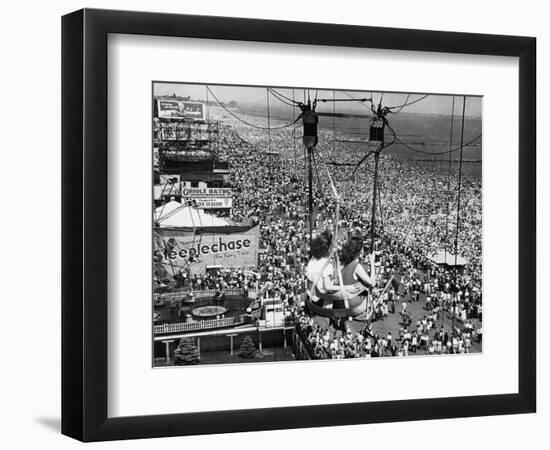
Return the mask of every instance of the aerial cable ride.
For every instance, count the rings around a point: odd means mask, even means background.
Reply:
[[[333,320],[337,320],[347,318],[355,318],[367,312],[368,298],[360,295],[367,290],[367,287],[358,283],[351,286],[345,286],[344,284],[338,251],[335,242],[337,240],[339,223],[341,197],[338,193],[329,171],[325,165],[325,167],[334,199],[336,203],[333,239],[329,251],[329,255],[323,267],[315,278],[309,281],[306,291],[305,301],[307,306],[312,314],[318,316],[326,317]],[[338,283],[338,289],[332,293],[322,293],[317,289],[317,285],[324,273],[330,262],[332,257],[336,264],[336,272]],[[323,302],[323,306],[317,305],[312,299],[318,296]],[[344,308],[336,308],[332,306],[336,302],[343,302]],[[324,307],[326,303],[329,307]],[[354,290],[347,290],[351,288]]]
[[[309,231],[310,243],[313,235],[313,161],[313,155],[314,149],[318,142],[318,127],[319,117],[315,110],[316,102],[314,102],[312,106],[310,99],[308,102],[299,106],[302,112],[300,116],[302,120],[303,128],[303,135],[302,140],[307,152],[308,189]]]
[[[213,97],[220,107],[237,120],[244,124],[257,129],[273,129],[271,130],[284,129],[293,126],[299,119],[299,117],[295,120],[289,123],[280,126],[272,127],[267,127],[259,125],[254,124],[240,117],[228,108],[226,107],[224,103],[220,101],[209,87],[207,85],[207,90]]]
[[[369,129],[369,140],[365,142],[370,150],[356,165],[352,175],[352,179],[361,165],[372,155],[374,155],[374,167],[372,197],[371,220],[370,227],[370,238],[371,252],[375,251],[375,236],[376,218],[377,200],[379,180],[379,160],[381,151],[394,143],[397,137],[395,132],[388,122],[386,117],[389,112],[389,108],[381,106],[382,96],[376,108],[372,104],[371,109],[374,115],[370,120]],[[390,143],[385,144],[385,131],[386,127],[390,130],[394,138]]]
[[[315,148],[318,142],[318,129],[319,116],[346,117],[357,116],[354,114],[339,114],[335,113],[333,108],[333,113],[320,113],[316,112],[317,100],[314,100],[313,105],[309,99],[308,102],[300,104],[302,122],[303,124],[303,142],[307,152],[308,187],[309,209],[309,233],[311,242],[313,231],[313,174],[314,154]],[[376,207],[378,183],[378,171],[380,150],[394,143],[396,136],[392,128],[388,127],[394,135],[394,140],[389,144],[384,147],[384,135],[385,127],[388,123],[386,117],[389,111],[388,107],[383,107],[380,102],[376,109],[372,105],[371,110],[375,116],[358,115],[361,117],[367,117],[371,119],[369,127],[369,138],[368,145],[371,150],[356,166],[353,175],[361,164],[372,154],[374,154],[375,163],[374,164],[373,191],[371,223],[371,249],[374,249],[374,229],[376,222]]]
[[[310,300],[320,292],[314,293],[316,286],[325,270],[326,266],[321,270],[315,280],[311,280],[306,295],[306,302],[312,314],[333,319],[356,317],[366,312],[367,308],[367,298],[358,295],[366,290],[367,286],[363,286],[361,291],[356,284],[352,287],[356,290],[350,293],[345,288],[337,249],[334,242],[338,236],[338,229],[340,218],[340,204],[341,198],[336,189],[329,170],[325,164],[325,168],[334,199],[336,203],[334,223],[334,236],[329,253],[336,262],[336,271],[339,289],[331,294],[323,294],[323,301],[332,304],[336,301],[343,302],[344,308],[323,308]],[[314,151],[318,141],[318,125],[319,117],[315,110],[316,102],[309,101],[301,106],[302,112],[301,116],[303,125],[303,141],[306,152],[307,161],[309,212],[309,232],[311,245],[313,234],[313,167],[316,162]],[[329,264],[329,258],[327,258],[326,267]]]
[[[393,281],[393,275],[387,282],[384,288],[375,299],[373,293],[374,283],[370,286],[366,286],[359,281],[352,284],[345,284],[341,265],[336,244],[339,232],[341,195],[337,191],[328,167],[324,165],[333,197],[336,203],[334,229],[334,236],[329,251],[329,256],[323,268],[315,279],[308,282],[305,301],[312,315],[326,317],[333,320],[350,319],[364,321],[369,325],[372,320],[375,308],[382,300],[385,293]],[[322,293],[317,289],[317,285],[331,258],[335,263],[335,268],[338,287],[336,291],[329,293]],[[323,301],[321,305],[316,305],[312,298],[317,297]],[[343,307],[335,307],[339,303],[343,304]],[[341,327],[336,324],[337,329]]]
[[[376,200],[378,188],[379,166],[379,159],[381,150],[384,148],[384,128],[387,123],[386,114],[379,103],[375,118],[371,121],[370,128],[369,142],[373,142],[375,146],[371,151],[374,155],[374,166],[373,187],[372,198],[371,221],[370,236],[371,248],[371,252],[375,252],[375,247],[374,243],[375,239],[376,213]]]
[[[337,191],[328,167],[324,164],[334,199],[336,203],[334,229],[334,236],[329,253],[336,263],[336,270],[339,286],[338,291],[330,294],[321,294],[315,291],[318,280],[308,280],[309,285],[306,297],[306,302],[312,314],[336,319],[347,317],[366,317],[367,321],[371,321],[375,303],[371,294],[368,300],[354,293],[349,293],[345,290],[342,278],[342,270],[334,242],[338,237],[338,229],[340,218],[340,206],[341,198]],[[373,117],[367,115],[371,120],[369,124],[369,138],[368,145],[371,151],[356,165],[356,169],[371,155],[375,156],[370,231],[370,246],[372,254],[375,250],[376,209],[382,214],[382,208],[379,184],[379,157],[381,151],[394,143],[398,137],[388,122],[386,116],[390,111],[387,107],[383,107],[381,101],[376,108],[372,107]],[[301,116],[304,129],[302,138],[305,147],[306,169],[308,173],[309,208],[310,215],[309,219],[310,243],[312,239],[313,221],[313,166],[316,165],[315,148],[318,142],[317,130],[320,113],[315,112],[316,102],[309,101],[300,105],[302,110]],[[331,304],[335,301],[343,301],[344,308],[323,308],[310,300],[315,296],[321,298]],[[393,136],[393,140],[385,145],[384,136],[386,126]],[[333,117],[333,138],[335,134],[334,117],[339,116],[335,112],[333,103],[333,114],[327,113],[322,114]],[[388,288],[392,280],[391,277],[378,297],[377,302],[381,299],[383,294]],[[383,217],[380,218],[383,228]],[[320,274],[324,272],[324,267]]]

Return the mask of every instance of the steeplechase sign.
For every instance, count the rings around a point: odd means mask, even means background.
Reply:
[[[191,273],[204,273],[207,266],[219,266],[223,268],[238,267],[250,269],[257,267],[258,259],[259,235],[259,225],[246,230],[234,233],[220,233],[186,234],[180,236],[164,237],[164,247],[157,247],[154,251],[154,260],[162,263],[170,273],[174,267],[180,268],[189,266]]]

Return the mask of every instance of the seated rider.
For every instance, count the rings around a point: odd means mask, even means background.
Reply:
[[[333,275],[334,267],[330,259],[330,250],[332,242],[332,235],[330,231],[326,230],[311,240],[311,258],[306,268],[307,288],[307,292],[310,299],[314,304],[320,307],[331,308],[334,300],[342,300],[344,294],[335,280]],[[356,284],[345,287],[346,295],[351,298],[357,296],[364,288],[357,283]]]
[[[359,259],[363,246],[363,241],[360,237],[352,236],[343,244],[340,252],[341,274],[343,287],[347,290],[349,286],[355,286],[359,284],[365,288],[372,288],[375,284],[375,274],[374,253],[369,254],[370,274],[368,274],[364,267],[359,263]],[[348,308],[354,308],[365,302],[368,290],[363,288],[360,293],[348,297]],[[333,308],[345,308],[345,302],[342,300],[334,301]]]

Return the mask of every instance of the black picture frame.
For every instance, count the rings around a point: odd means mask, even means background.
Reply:
[[[311,427],[536,412],[536,38],[528,37],[445,32],[233,18],[84,9],[62,17],[62,433],[83,441],[91,441]],[[107,417],[107,343],[107,197],[107,37],[109,33],[200,38],[438,52],[519,57],[519,292],[519,384],[518,393],[447,398],[322,405],[111,418]]]

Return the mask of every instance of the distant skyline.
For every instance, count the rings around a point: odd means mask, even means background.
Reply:
[[[209,84],[210,89],[219,100],[225,103],[234,100],[243,106],[247,105],[256,106],[267,105],[267,91],[265,87],[232,86]],[[424,114],[451,115],[452,95],[429,94],[429,96],[415,103],[403,108],[402,112]],[[166,95],[189,96],[194,99],[206,100],[207,94],[205,84],[168,83],[159,82],[154,84],[154,95]],[[417,100],[427,94],[423,93],[417,94],[382,92],[372,91],[372,99],[377,105],[381,97],[383,106],[397,106]],[[360,112],[365,112],[365,106],[370,107],[368,102],[363,103],[355,102],[350,100],[349,102],[330,102],[318,104],[318,111],[332,109],[334,104],[337,111]],[[333,94],[333,90],[318,89],[318,98],[332,99],[335,93],[337,99],[349,99],[346,93],[356,98],[371,98],[371,91],[337,90]],[[476,96],[466,96],[466,116],[481,117],[482,113],[482,97]],[[287,97],[292,98],[293,94],[296,101],[303,101],[305,90],[273,87],[276,91]],[[462,115],[462,95],[456,95],[454,115]],[[270,100],[270,105],[291,108],[278,100],[273,94],[269,94]],[[308,89],[312,101],[316,94],[317,89]],[[209,101],[215,101],[212,95],[208,93]]]

